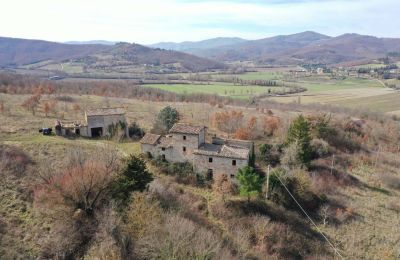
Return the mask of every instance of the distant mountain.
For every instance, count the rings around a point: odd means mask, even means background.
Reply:
[[[345,34],[340,36],[321,41],[318,41],[292,52],[286,54],[280,57],[282,59],[287,59],[290,63],[290,60],[302,60],[317,63],[336,63],[363,60],[369,60],[384,57],[390,52],[400,52],[400,39],[388,38],[379,38],[371,36],[367,36],[356,34]]]
[[[159,48],[168,50],[172,50],[185,52],[195,54],[201,50],[213,48],[217,48],[245,42],[248,40],[236,37],[219,37],[200,41],[187,41],[179,43],[171,42],[164,42],[148,45],[150,47],[155,48]]]
[[[390,52],[400,52],[400,39],[380,38],[355,34],[346,34],[336,37],[332,37],[309,31],[296,34],[272,37],[258,40],[248,41],[224,47],[204,49],[200,52],[195,53],[199,56],[224,61],[250,60],[264,63],[287,64],[314,63],[321,63],[332,64],[353,61],[369,60],[383,57]]]
[[[136,44],[120,43],[113,45],[89,44],[66,44],[36,40],[30,40],[0,37],[0,67],[14,67],[41,62],[41,61],[58,62],[64,61],[75,62],[85,66],[85,69],[103,69],[117,68],[120,70],[127,70],[126,68],[133,65],[140,66],[157,67],[159,71],[165,69],[172,71],[200,71],[214,69],[225,68],[224,64],[211,60],[194,56],[190,54],[174,51],[155,49]]]
[[[0,66],[16,66],[34,63],[47,60],[52,60],[56,61],[68,59],[72,59],[103,51],[110,47],[103,45],[71,45],[39,40],[31,40],[12,38],[0,37]]]
[[[282,53],[292,50],[296,50],[309,45],[312,43],[323,40],[329,39],[330,37],[325,35],[309,31],[290,35],[284,35],[249,41],[218,48],[209,48],[198,54],[198,55],[215,59],[228,61],[241,60],[267,60],[276,55]]]
[[[72,41],[64,42],[65,44],[82,45],[90,44],[107,45],[114,45],[118,42],[111,41],[99,40],[92,40],[90,41]]]

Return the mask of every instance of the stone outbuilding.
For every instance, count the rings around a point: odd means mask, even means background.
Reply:
[[[88,137],[101,137],[106,136],[111,134],[110,131],[114,131],[117,127],[123,131],[128,135],[128,127],[124,109],[120,108],[100,108],[96,109],[92,109],[85,112],[85,122],[84,124],[73,122],[63,122],[57,121],[55,125],[57,134],[65,136],[72,135]]]
[[[141,145],[142,153],[147,153],[154,157],[161,157],[166,160],[172,162],[189,162],[193,164],[194,171],[200,173],[205,173],[210,178],[217,174],[226,174],[233,179],[238,169],[248,165],[253,149],[253,143],[248,141],[217,138],[213,137],[211,143],[206,143],[206,132],[207,128],[203,126],[193,126],[188,124],[176,123],[170,130],[168,135],[163,136],[149,133],[144,136],[141,141]]]

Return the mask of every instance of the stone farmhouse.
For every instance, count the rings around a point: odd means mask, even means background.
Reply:
[[[202,126],[192,126],[188,124],[177,123],[170,129],[169,134],[164,136],[148,133],[142,138],[141,143],[142,153],[147,153],[154,157],[159,156],[168,161],[173,162],[189,162],[193,164],[194,171],[198,173],[205,173],[209,179],[218,174],[226,174],[233,179],[238,169],[248,165],[253,149],[253,143],[248,141],[238,140],[224,139],[213,137],[211,143],[206,143],[206,127]]]
[[[96,109],[92,109],[85,112],[85,123],[83,124],[71,122],[63,122],[57,121],[55,125],[56,132],[58,135],[62,135],[66,136],[71,135],[75,135],[87,137],[101,137],[109,135],[112,126],[120,125],[124,126],[124,131],[128,134],[127,122],[125,117],[125,113],[124,109],[120,108],[100,108]]]

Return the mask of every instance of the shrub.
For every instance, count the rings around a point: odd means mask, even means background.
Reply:
[[[281,153],[279,148],[278,146],[274,146],[270,144],[263,144],[259,146],[259,151],[263,161],[270,165],[274,167],[275,166],[280,163],[280,157]]]
[[[145,134],[145,131],[141,128],[140,127],[135,121],[128,126],[128,131],[129,137],[135,140],[141,139]]]
[[[227,175],[225,174],[220,174],[216,176],[216,177],[213,184],[213,190],[220,194],[223,201],[225,201],[225,196],[231,193],[232,193],[233,188],[232,186],[232,182],[229,180]]]
[[[300,152],[300,148],[298,144],[297,143],[293,143],[291,144],[285,148],[284,147],[283,155],[281,159],[281,164],[288,169],[292,169],[303,166],[302,162],[299,157]]]
[[[0,145],[0,174],[9,171],[19,176],[20,176],[26,173],[25,172],[28,166],[33,164],[33,162],[31,158],[26,154],[22,151],[15,147]]]
[[[57,212],[61,211],[70,210],[76,211],[80,210],[88,216],[92,216],[95,211],[101,208],[108,203],[110,196],[110,187],[119,166],[119,162],[115,151],[105,152],[103,149],[102,153],[87,159],[79,157],[71,160],[70,165],[59,173],[50,177],[35,190],[35,202],[37,206],[42,206],[53,209]]]
[[[218,129],[225,132],[232,133],[233,133],[238,130],[242,123],[244,116],[242,111],[230,110],[232,111],[227,111],[217,112],[212,115],[211,120],[211,124],[217,128]]]
[[[135,240],[143,238],[152,228],[152,226],[161,224],[162,216],[162,211],[157,202],[151,200],[146,194],[136,192],[132,194],[131,201],[124,215],[125,224],[124,229],[129,235],[131,237]]]
[[[65,95],[61,96],[57,96],[56,99],[56,100],[64,102],[69,102],[71,103],[75,101],[75,99],[73,97]]]
[[[280,123],[280,121],[278,117],[272,116],[265,116],[264,119],[264,134],[265,134],[269,136],[275,135],[274,134],[279,127]]]
[[[37,107],[38,107],[40,103],[41,95],[39,94],[35,94],[37,95],[33,95],[28,98],[22,103],[22,107],[26,108],[27,110],[32,112],[32,115],[35,115]]]
[[[144,238],[136,242],[135,253],[141,259],[210,259],[217,258],[222,248],[222,244],[220,238],[212,232],[198,225],[192,221],[173,213],[165,214],[165,221],[162,226],[156,227]]]
[[[321,202],[319,198],[311,190],[311,180],[307,172],[299,169],[289,172],[281,168],[278,168],[273,170],[270,174],[269,181],[270,185],[269,188],[270,198],[275,202],[284,206],[288,208],[299,210],[298,206],[289,193],[290,192],[302,206],[306,209],[310,210],[314,210],[319,207]]]
[[[312,139],[310,145],[311,143],[312,151],[313,149],[314,158],[317,158],[327,156],[329,153],[329,144],[325,141],[321,139]]]

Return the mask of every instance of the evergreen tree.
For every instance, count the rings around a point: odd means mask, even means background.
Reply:
[[[179,121],[180,116],[177,110],[176,109],[169,106],[167,106],[161,110],[157,116],[157,118],[154,127],[153,126],[153,131],[161,134],[166,133],[167,133],[172,126]]]
[[[311,160],[312,151],[310,143],[311,139],[310,130],[310,124],[307,120],[303,115],[299,115],[291,124],[288,131],[286,144],[289,145],[294,143],[298,146],[299,150],[298,155],[299,160],[305,165],[308,166]]]
[[[144,191],[147,187],[149,183],[153,180],[152,174],[147,170],[145,162],[141,158],[131,155],[126,161],[126,165],[119,177],[115,181],[112,188],[113,190],[113,196],[115,200],[123,206],[127,205],[130,195],[134,191]]]
[[[240,169],[239,169],[237,174],[236,177],[238,179],[240,187],[240,193],[242,196],[246,196],[248,197],[248,201],[250,201],[250,196],[253,195],[261,193],[262,191],[263,184],[265,179],[262,176],[255,172],[253,168],[249,166],[246,166]]]

